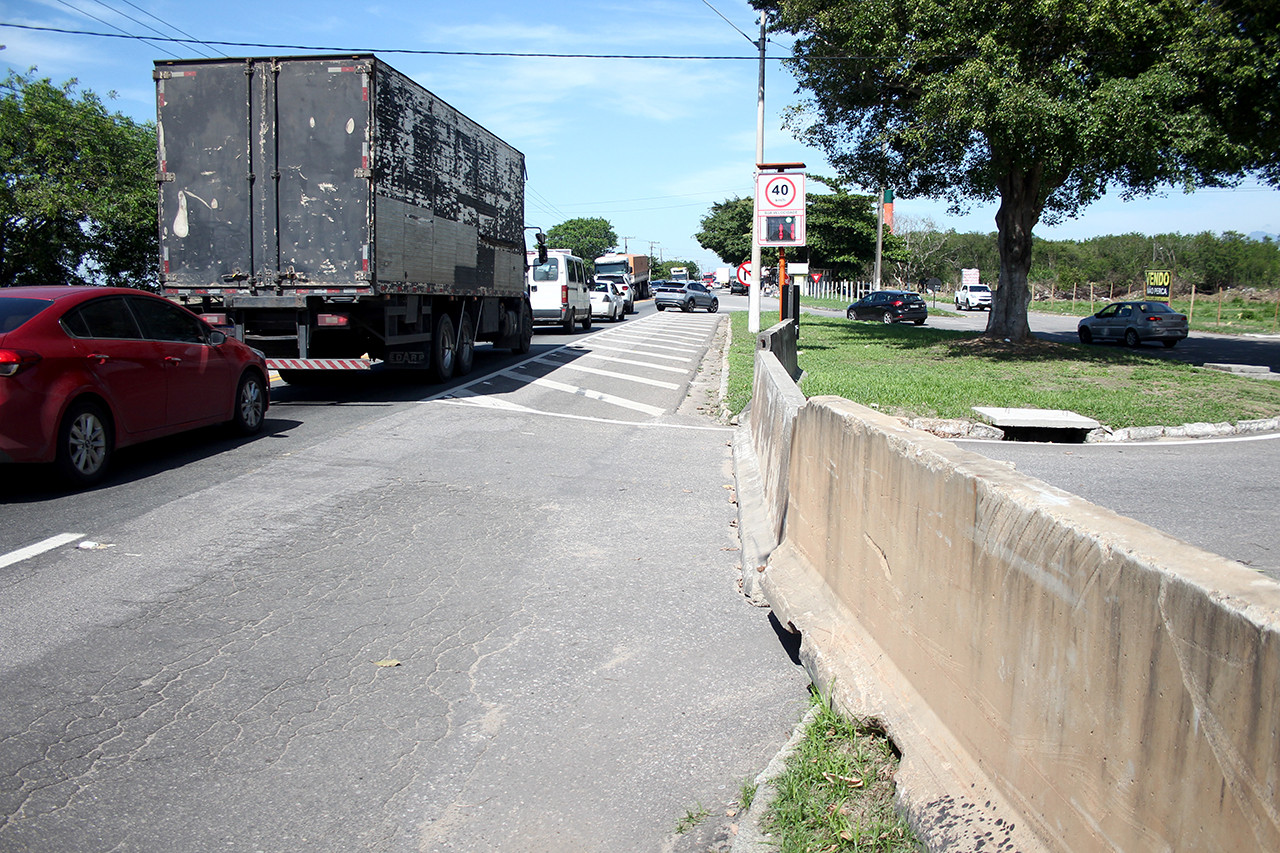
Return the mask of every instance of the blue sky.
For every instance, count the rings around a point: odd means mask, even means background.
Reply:
[[[2,0],[0,23],[101,33],[183,37],[235,44],[188,45],[0,27],[0,61],[19,72],[33,66],[58,83],[72,77],[99,94],[118,93],[109,106],[138,120],[154,119],[153,60],[206,55],[251,56],[314,52],[247,46],[253,44],[373,52],[525,153],[529,175],[525,222],[546,228],[573,217],[606,217],[631,250],[696,261],[706,269],[721,264],[693,238],[712,202],[752,194],[755,155],[758,27],[753,9],[739,0],[620,0],[609,2],[474,0],[467,2],[349,2],[273,0],[194,3],[189,0]],[[1110,196],[1060,226],[1036,230],[1040,237],[1081,239],[1101,234],[1223,231],[1280,233],[1280,192],[1249,183],[1237,189],[1181,193],[1127,203]],[[779,61],[767,65],[765,160],[804,163],[816,174],[834,174],[819,152],[801,146],[782,127],[782,112],[802,98]],[[931,219],[939,228],[994,232],[994,206],[976,207],[963,216],[951,216],[940,201],[897,198],[896,215]],[[399,51],[744,57],[719,60],[555,58],[425,55]],[[781,36],[769,49],[770,56],[785,56],[790,44]]]

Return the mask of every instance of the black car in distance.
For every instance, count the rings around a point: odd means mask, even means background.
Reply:
[[[886,323],[910,321],[917,325],[924,325],[928,315],[927,307],[922,297],[915,292],[896,290],[880,290],[871,293],[847,307],[847,317],[851,320],[876,320]]]

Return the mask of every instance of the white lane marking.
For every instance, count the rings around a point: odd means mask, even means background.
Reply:
[[[587,357],[610,362],[641,367],[648,369],[682,374],[687,372],[688,368],[663,365],[647,362],[604,355],[588,351],[574,357],[583,358]],[[559,352],[551,354],[559,357],[567,355]],[[561,364],[558,362],[548,361],[547,363]]]
[[[636,330],[628,333],[620,333],[607,335],[610,341],[615,339],[649,341],[659,341],[667,343],[684,344],[693,346],[704,345],[707,339],[707,334],[676,335],[646,330]]]
[[[627,421],[615,419],[539,410],[530,410],[530,414],[548,417],[575,420],[612,425],[646,428],[732,433],[736,431],[735,427],[715,426],[708,426],[650,421]],[[446,404],[479,407],[476,403],[464,400],[437,398],[423,401]]]
[[[603,350],[624,352],[634,355],[642,355],[646,357],[656,358],[684,363],[688,363],[692,360],[686,356],[680,356],[666,355],[661,353],[639,352],[632,347],[612,346],[605,344],[593,344],[588,346],[581,344],[571,344],[565,348],[581,352],[591,352],[598,349]]]
[[[666,409],[587,389],[563,383],[543,377],[530,378],[513,374],[511,378],[559,391],[596,400],[621,407],[648,414],[656,417],[667,413]],[[512,375],[508,370],[507,375]]]
[[[675,345],[668,344],[654,343],[649,339],[636,339],[632,340],[620,340],[616,342],[624,343],[634,348],[641,347],[648,349],[654,349],[679,353],[680,352],[692,354],[698,351],[701,347],[697,346]],[[612,343],[616,339],[610,339]]]
[[[568,369],[603,376],[615,378],[622,380],[673,390],[679,389],[680,384],[668,382],[617,372],[588,367],[570,362],[554,365],[559,369]],[[525,370],[532,369],[532,366],[523,366]]]
[[[535,412],[536,410],[516,403],[481,394],[469,393],[441,398],[448,401],[468,404],[473,406],[525,413]]]
[[[51,537],[29,546],[11,552],[0,557],[0,569],[30,558],[83,538],[85,534],[77,533],[65,533]]]

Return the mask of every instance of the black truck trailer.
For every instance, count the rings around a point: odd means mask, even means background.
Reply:
[[[160,262],[162,292],[264,353],[285,378],[305,379],[304,371],[365,369],[380,362],[389,368],[428,369],[437,380],[469,372],[477,340],[523,353],[531,347],[532,313],[525,290],[524,157],[518,151],[373,55],[156,61]]]

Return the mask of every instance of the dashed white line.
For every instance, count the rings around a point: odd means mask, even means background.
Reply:
[[[51,537],[29,546],[8,553],[0,557],[0,569],[30,558],[83,538],[85,534],[75,533],[65,533]]]

